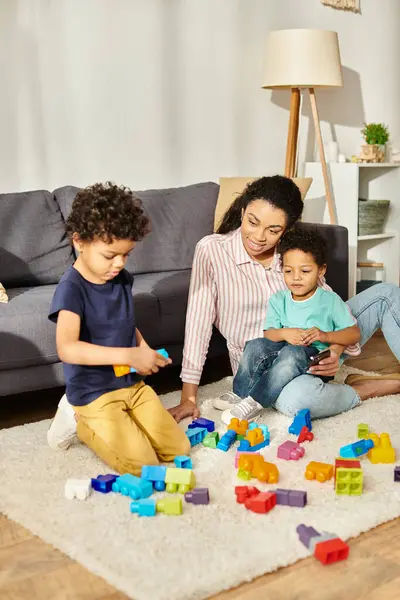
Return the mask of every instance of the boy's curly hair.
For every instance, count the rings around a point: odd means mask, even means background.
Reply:
[[[109,244],[115,239],[139,241],[150,231],[149,219],[145,216],[141,200],[135,196],[131,190],[124,186],[118,186],[111,182],[97,183],[78,192],[73,202],[71,211],[67,221],[67,232],[69,239],[76,233],[82,241],[91,241],[99,239]]]
[[[305,253],[310,253],[319,267],[325,265],[327,261],[327,244],[324,238],[320,235],[316,229],[307,229],[300,227],[295,227],[284,235],[279,242],[277,250],[280,255],[281,264],[283,264],[283,258],[286,252],[296,249],[303,251]]]

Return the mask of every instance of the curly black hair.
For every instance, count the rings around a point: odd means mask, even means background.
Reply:
[[[242,216],[242,210],[245,210],[249,204],[261,198],[276,208],[280,209],[286,213],[287,221],[287,227],[290,228],[300,218],[304,206],[299,188],[291,179],[278,175],[274,176],[265,176],[247,185],[244,191],[237,198],[226,211],[218,228],[216,233],[225,234],[240,227]]]
[[[310,253],[319,267],[325,265],[327,261],[327,244],[325,239],[320,235],[316,229],[312,228],[295,227],[286,233],[281,239],[278,245],[277,250],[280,255],[281,262],[283,265],[283,258],[286,252],[296,249],[303,251],[305,253]]]
[[[91,241],[99,239],[109,244],[115,239],[139,241],[150,231],[149,219],[145,216],[141,200],[135,196],[131,190],[124,186],[118,186],[111,182],[97,183],[78,192],[73,202],[71,211],[67,221],[67,233],[70,240],[75,233],[83,241]]]

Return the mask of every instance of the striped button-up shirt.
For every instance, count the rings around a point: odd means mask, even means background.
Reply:
[[[196,247],[193,263],[186,319],[185,339],[181,377],[183,382],[199,384],[212,333],[212,326],[215,325],[226,339],[233,375],[237,371],[245,343],[252,339],[263,337],[263,326],[270,296],[279,291],[286,289],[279,254],[275,254],[268,268],[252,259],[244,249],[240,228],[228,234],[212,234],[199,241]],[[347,347],[345,352],[354,356],[361,352],[359,344]],[[331,289],[322,278],[319,285],[327,290]]]

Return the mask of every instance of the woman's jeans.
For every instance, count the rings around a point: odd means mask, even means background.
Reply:
[[[282,369],[282,374],[276,374],[274,379],[270,380],[272,392],[265,389],[263,385],[257,386],[256,378],[262,381],[260,370],[264,360],[264,367],[271,359],[271,342],[265,338],[248,341],[245,347],[239,369],[234,381],[234,392],[243,398],[250,395],[261,404],[268,406],[275,390],[283,383],[284,379],[295,373],[295,378],[285,385],[273,405],[278,411],[291,416],[296,414],[300,409],[309,408],[312,418],[329,417],[351,409],[360,404],[360,398],[353,388],[344,384],[325,383],[320,377],[304,374],[297,374],[291,361],[290,373]],[[347,302],[361,331],[361,345],[364,345],[377,329],[381,329],[388,344],[396,358],[400,361],[400,288],[391,284],[377,284],[359,294]],[[273,371],[272,367],[266,376]],[[300,364],[299,371],[304,365]],[[252,394],[257,394],[256,399]]]

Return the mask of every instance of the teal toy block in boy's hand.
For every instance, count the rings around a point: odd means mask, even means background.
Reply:
[[[137,370],[132,367],[131,367],[124,365],[120,365],[118,366],[114,366],[114,372],[117,377],[122,377],[120,376],[126,375],[130,373],[135,373],[136,371]],[[167,359],[169,358],[168,352],[164,349],[160,349],[156,351],[156,352],[162,356]]]

